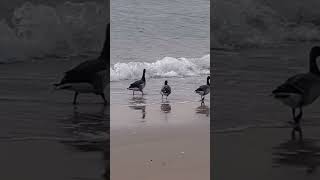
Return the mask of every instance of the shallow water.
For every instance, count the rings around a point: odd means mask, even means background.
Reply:
[[[111,59],[110,78],[112,82],[110,84],[111,106],[122,108],[127,106],[133,110],[147,111],[149,105],[168,103],[172,105],[182,103],[199,103],[200,97],[193,91],[201,85],[206,84],[206,78],[210,73],[210,57],[209,53],[210,33],[209,23],[210,17],[210,3],[208,0],[184,1],[168,1],[164,0],[156,1],[135,1],[129,2],[122,0],[111,2]],[[141,97],[141,92],[136,92],[135,97],[127,89],[132,82],[141,78],[143,69],[146,69],[146,86],[144,89],[145,96]],[[160,90],[163,85],[167,79],[172,89],[172,93],[166,101],[161,99]],[[209,94],[206,100],[206,104],[210,105]]]
[[[214,51],[214,84],[215,84],[213,101],[215,106],[213,118],[213,128],[217,131],[237,131],[252,127],[285,127],[289,126],[288,121],[292,121],[291,113],[291,109],[283,105],[274,99],[271,95],[272,90],[292,76],[299,73],[307,72],[309,65],[309,51],[314,44],[303,43],[305,44],[296,44],[286,45],[276,48],[267,48],[251,49],[236,51]],[[317,120],[320,114],[317,108],[319,105],[319,101],[315,101],[312,105],[304,108],[304,115],[301,123],[306,126],[318,126],[319,124]]]
[[[130,105],[130,99],[134,97],[139,97],[143,98],[146,104],[158,104],[162,102],[162,97],[160,91],[163,85],[165,80],[168,80],[168,85],[170,85],[172,91],[167,99],[164,95],[163,100],[167,100],[173,103],[196,102],[200,100],[200,95],[196,94],[195,91],[200,85],[206,84],[206,80],[207,76],[200,76],[198,77],[174,78],[146,79],[146,85],[144,89],[143,88],[144,94],[142,97],[142,93],[136,91],[134,96],[131,90],[127,90],[128,86],[135,80],[127,80],[116,82],[111,82],[111,104],[115,104]],[[206,102],[209,102],[209,93],[206,97]]]
[[[111,65],[120,62],[153,62],[164,57],[200,57],[209,53],[210,31],[209,25],[210,15],[210,0],[178,0],[174,1],[160,0],[153,0],[129,1],[120,0],[111,2]]]
[[[24,177],[36,179],[65,179],[67,180],[80,178],[97,179],[104,179],[105,174],[107,167],[108,157],[107,155],[109,150],[106,145],[109,140],[109,114],[108,107],[103,105],[100,97],[93,95],[79,95],[79,103],[76,107],[72,105],[73,92],[53,91],[53,83],[59,81],[62,76],[64,71],[79,63],[81,58],[75,58],[68,61],[53,59],[42,61],[8,64],[4,64],[0,65],[1,76],[0,81],[0,86],[5,88],[0,88],[0,108],[1,124],[0,131],[1,161],[0,166],[9,170],[1,172],[1,177],[6,177],[10,179],[20,179]]]

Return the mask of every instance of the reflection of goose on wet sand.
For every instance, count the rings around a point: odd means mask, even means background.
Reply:
[[[129,99],[129,105],[130,103],[129,107],[134,110],[141,110],[142,112],[142,119],[144,119],[146,115],[146,110],[145,112],[146,107],[145,102],[145,98],[141,97],[131,97],[133,98]]]
[[[143,74],[141,79],[137,81],[133,82],[135,83],[130,84],[129,88],[126,89],[131,90],[133,91],[133,95],[134,97],[134,92],[136,91],[140,91],[142,94],[143,96],[143,88],[144,88],[146,84],[145,75],[146,70],[144,68],[143,70]]]
[[[109,111],[107,106],[102,105],[99,111],[94,110],[93,112],[87,112],[87,107],[85,108],[86,112],[82,112],[82,110],[78,108],[74,108],[72,114],[69,118],[65,119],[61,122],[63,125],[65,132],[68,133],[68,139],[60,141],[65,145],[70,146],[79,151],[86,152],[96,152],[103,155],[100,161],[104,164],[102,168],[106,170],[100,174],[105,178],[109,177],[109,153],[109,129],[110,125],[109,124],[110,120]]]
[[[57,90],[69,90],[75,92],[73,101],[73,105],[77,103],[77,98],[79,93],[93,93],[101,96],[105,104],[107,103],[104,93],[105,86],[108,84],[107,79],[108,71],[109,67],[107,67],[110,60],[110,24],[108,24],[106,30],[106,35],[104,44],[103,49],[100,55],[97,59],[86,61],[82,63],[74,68],[66,72],[62,80],[58,83],[54,84]]]
[[[308,140],[298,140],[300,141],[290,140],[285,142],[273,148],[274,152],[272,153],[273,155],[273,163],[277,166],[285,165],[286,166],[301,167],[305,167],[307,173],[314,173],[317,168],[320,164],[320,148],[317,144],[317,141],[310,139],[306,139]]]
[[[170,113],[171,111],[171,106],[168,102],[166,103],[162,103],[161,106],[161,111],[165,113]]]
[[[101,151],[105,150],[105,146],[108,140],[107,136],[109,127],[109,114],[106,114],[107,110],[106,106],[102,106],[99,112],[81,112],[76,108],[74,108],[73,114],[69,119],[63,120],[64,128],[72,137],[73,141],[62,141],[62,143],[70,145],[80,150],[85,151]]]
[[[272,92],[275,98],[280,101],[287,106],[289,106],[292,110],[293,119],[295,124],[299,124],[303,114],[302,107],[306,106],[313,103],[320,95],[320,72],[316,60],[319,55],[320,57],[320,47],[315,46],[311,49],[309,59],[309,73],[299,74],[294,76],[290,78],[285,82],[274,90]],[[295,112],[297,108],[301,111],[299,113],[297,116]],[[301,129],[297,127],[295,130],[301,133]]]
[[[205,115],[209,116],[209,111],[210,113],[209,107],[203,104],[200,105],[200,106],[196,108],[196,113],[201,114],[205,114]]]

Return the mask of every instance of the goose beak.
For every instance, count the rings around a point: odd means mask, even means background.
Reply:
[[[50,88],[50,93],[53,93],[57,91],[58,90],[59,90],[58,86],[52,86],[54,87]]]

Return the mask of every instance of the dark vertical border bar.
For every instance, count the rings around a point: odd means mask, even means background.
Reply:
[[[213,160],[214,162],[213,155],[213,125],[214,107],[214,84],[215,86],[214,79],[214,75],[213,71],[214,67],[213,52],[214,47],[213,44],[214,41],[213,40],[214,37],[213,32],[213,26],[214,8],[214,0],[210,0],[210,75],[211,79],[210,81],[211,83],[213,79],[213,83],[210,84],[212,84],[210,87],[210,105],[211,103],[210,110],[210,179],[213,180]]]
[[[108,108],[106,109],[108,116],[109,122],[108,120],[107,136],[106,147],[107,145],[105,152],[105,172],[104,176],[105,180],[109,180],[110,178],[110,119],[110,96],[110,37],[111,31],[110,4],[110,0],[104,0],[107,2],[105,2],[107,7],[106,12],[107,10],[107,26],[109,26],[109,31],[105,32],[108,33],[105,35],[109,37],[109,41],[106,41],[108,49],[109,49],[107,57],[108,58],[107,67],[107,82],[109,82],[109,85],[107,89],[106,87],[106,96],[108,100]]]

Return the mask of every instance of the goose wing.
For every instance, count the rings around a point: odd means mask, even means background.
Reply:
[[[279,86],[274,90],[272,92],[273,94],[280,93],[289,93],[304,94],[308,93],[312,86],[314,84],[316,79],[313,75],[308,73],[309,74],[299,74],[294,76],[290,78],[284,83]]]
[[[201,86],[197,89],[194,91],[198,92],[201,91],[205,91],[210,87],[207,85],[203,85]]]
[[[94,59],[96,60],[92,60],[86,61],[80,64],[74,68],[66,72],[65,71],[65,75],[59,85],[67,83],[81,82],[85,82],[92,83],[93,80],[96,75],[96,73],[106,70],[107,68],[104,62],[98,59]]]
[[[130,84],[129,88],[140,88],[141,85],[145,83],[144,82],[143,80],[140,80],[136,81],[134,83]]]
[[[89,60],[82,63],[70,70],[66,72],[66,74],[79,73],[94,73],[105,70],[107,69],[106,64],[102,60],[98,59],[93,59],[95,60]]]
[[[274,97],[280,96],[284,94],[296,94],[301,96],[303,100],[302,104],[306,104],[310,103],[317,98],[320,94],[320,77],[312,73],[307,73],[305,74],[299,74],[288,79],[286,82],[279,86],[274,90],[271,92],[276,96]]]
[[[170,94],[171,92],[171,87],[168,85],[164,85],[161,90],[162,93],[166,94]]]

